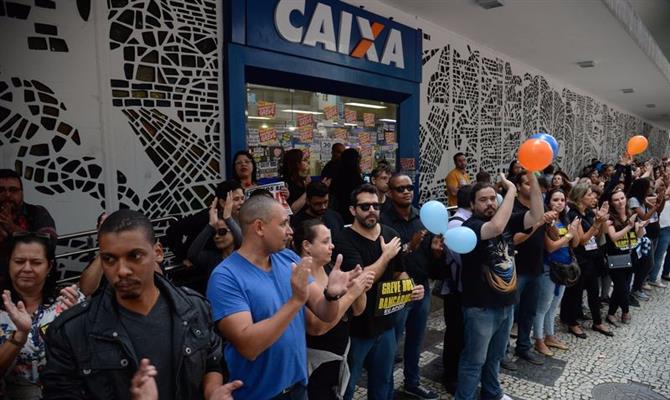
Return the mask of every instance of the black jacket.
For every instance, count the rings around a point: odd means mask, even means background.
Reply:
[[[130,399],[130,382],[139,364],[131,341],[119,318],[118,307],[112,288],[109,284],[103,292],[65,312],[50,325],[46,335],[47,364],[41,375],[44,391],[44,399]],[[173,356],[175,391],[174,399],[202,399],[204,394],[202,384],[204,375],[209,372],[221,372],[221,342],[211,318],[209,305],[203,297],[189,289],[177,288],[160,276],[156,275],[156,284],[171,308],[172,320],[165,323],[167,331],[172,323],[173,341],[170,351]]]

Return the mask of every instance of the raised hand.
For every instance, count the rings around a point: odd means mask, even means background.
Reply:
[[[568,226],[568,233],[572,234],[574,238],[574,236],[578,233],[579,226],[581,222],[581,220],[579,217],[575,217],[575,218]]]
[[[380,238],[379,236],[382,252],[382,256],[386,257],[387,262],[389,261],[398,254],[401,248],[401,241],[399,237],[395,237],[387,244],[384,239],[380,234]]]
[[[347,291],[349,287],[353,286],[355,279],[362,273],[362,269],[359,264],[352,270],[347,272],[341,271],[341,266],[343,258],[341,254],[338,254],[333,268],[328,276],[327,292],[330,296],[337,297],[344,295]]]
[[[368,291],[374,283],[375,272],[368,270],[364,271],[353,280],[353,284],[349,290],[353,293],[358,296]]]
[[[78,304],[79,300],[79,294],[78,289],[76,284],[75,284],[62,288],[57,299],[60,303],[62,308],[66,310],[72,307],[77,304]]]
[[[233,202],[233,196],[232,191],[229,191],[226,196],[222,215],[224,219],[224,220],[229,218],[232,216]]]
[[[507,192],[508,191],[512,190],[516,193],[516,186],[512,182],[507,179],[505,175],[501,172],[499,175],[500,181],[499,181]]]
[[[16,305],[11,299],[11,293],[7,290],[3,290],[2,297],[5,308],[11,320],[14,324],[18,332],[26,333],[30,331],[32,327],[32,320],[31,316],[27,311],[24,303],[20,300]]]
[[[239,380],[236,380],[225,384],[221,386],[212,392],[209,397],[209,400],[234,400],[233,395],[233,391],[243,386],[243,382]]]
[[[292,298],[304,305],[308,299],[308,278],[311,272],[311,267],[313,262],[312,257],[303,257],[298,265],[292,264],[291,286],[292,290]]]
[[[131,381],[130,393],[133,400],[158,400],[158,392],[155,377],[158,375],[155,366],[151,365],[149,359],[145,358],[140,361],[139,367]]]
[[[219,218],[218,217],[218,199],[219,198],[215,197],[210,206],[208,214],[209,216],[209,225],[214,228],[216,229]]]
[[[549,211],[544,213],[543,218],[545,224],[549,224],[550,225],[554,223],[554,222],[558,217],[558,213],[555,211]]]
[[[440,234],[441,235],[436,235],[432,238],[431,243],[431,250],[435,253],[440,253],[444,251],[444,237]]]
[[[419,246],[424,237],[426,236],[427,232],[424,228],[414,233],[412,237],[409,242],[409,247],[410,251],[415,251]]]

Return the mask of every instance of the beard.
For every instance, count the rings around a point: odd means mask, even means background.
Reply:
[[[370,214],[364,217],[362,217],[356,216],[357,221],[363,226],[368,229],[374,228],[378,223],[378,216],[374,214]]]
[[[142,282],[138,279],[132,279],[124,278],[126,279],[121,279],[113,284],[116,293],[123,299],[136,299],[140,297],[142,292]]]

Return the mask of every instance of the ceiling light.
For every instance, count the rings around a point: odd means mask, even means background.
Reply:
[[[295,131],[297,128],[294,126],[288,126],[288,130],[291,131]]]
[[[320,115],[324,113],[320,112],[303,110],[289,109],[280,110],[283,112],[292,113],[307,114]]]
[[[264,124],[261,125],[261,128],[267,129],[268,127],[268,125],[264,123]]]
[[[384,106],[371,104],[363,103],[352,102],[348,102],[344,105],[359,107],[363,108],[380,109],[385,109],[388,107]]]
[[[488,9],[500,7],[504,5],[503,0],[477,0],[477,4],[481,7],[485,9]]]
[[[654,108],[657,106],[654,104],[646,104],[645,106],[648,108]]]
[[[381,118],[383,119],[379,119],[377,120],[383,122],[396,123],[396,120],[395,119],[391,119]]]
[[[595,66],[595,62],[591,60],[585,60],[587,61],[583,61],[577,62],[577,65],[582,68],[592,68]]]
[[[355,123],[344,123],[345,126],[359,126]]]
[[[248,116],[247,118],[251,120],[268,120],[272,119],[270,117],[256,116]]]
[[[627,94],[634,93],[634,89],[632,88],[625,88],[620,90],[622,91],[621,92],[625,94]]]

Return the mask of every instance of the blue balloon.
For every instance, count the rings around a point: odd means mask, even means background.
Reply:
[[[547,133],[537,133],[532,135],[530,138],[533,139],[540,139],[545,141],[550,144],[551,148],[552,148],[553,158],[555,159],[558,155],[559,150],[559,146],[557,140],[551,135]]]
[[[476,247],[477,241],[476,235],[472,229],[461,226],[450,229],[444,233],[444,241],[448,248],[457,253],[464,254],[471,252]]]
[[[432,200],[425,203],[420,210],[420,219],[427,230],[434,234],[441,234],[447,230],[448,220],[448,212],[444,204],[438,201]]]

